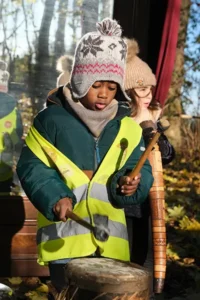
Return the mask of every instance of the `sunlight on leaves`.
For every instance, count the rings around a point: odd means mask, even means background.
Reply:
[[[179,225],[180,223],[180,227],[182,230],[193,231],[200,231],[200,224],[197,220],[193,219],[191,220],[186,216],[180,221]]]
[[[164,180],[174,183],[175,183],[179,180],[177,178],[166,175],[168,174],[163,174],[163,176]]]
[[[172,207],[174,208],[167,208],[167,212],[168,212],[170,218],[177,219],[178,219],[182,218],[185,214],[186,213],[184,207],[180,205],[176,206]]]
[[[38,292],[43,293],[48,293],[48,286],[44,284],[43,284],[35,290]]]
[[[39,293],[36,291],[31,291],[25,294],[28,298],[28,299],[33,300],[46,300],[46,298],[47,300],[46,295],[43,295]]]
[[[172,259],[177,260],[179,260],[180,259],[179,255],[175,252],[171,244],[167,244],[167,256]]]
[[[190,265],[194,263],[195,261],[195,259],[193,258],[184,258],[183,261],[185,264]]]
[[[16,285],[20,285],[18,284],[22,283],[22,278],[20,277],[11,277],[13,278],[8,278],[8,280],[11,284]]]

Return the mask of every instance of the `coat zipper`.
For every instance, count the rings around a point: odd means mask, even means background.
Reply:
[[[100,156],[98,143],[99,141],[99,137],[95,142],[95,153],[94,158],[95,156],[95,164],[94,162],[95,168],[95,172],[97,170],[98,166],[100,163]]]

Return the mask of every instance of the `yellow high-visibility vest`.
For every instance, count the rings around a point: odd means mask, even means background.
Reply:
[[[19,140],[19,139],[16,132],[16,127],[17,119],[16,108],[14,108],[9,114],[4,117],[0,119],[0,132],[1,136],[0,143],[0,151],[1,153],[4,148],[3,141],[3,134],[5,133],[9,133],[11,137],[13,144],[16,144]]]
[[[16,132],[17,120],[16,108],[14,108],[9,114],[4,117],[0,119],[0,153],[2,153],[5,148],[4,144],[3,143],[3,139],[4,133],[9,133],[10,135],[10,137],[14,145],[19,141],[19,139]],[[12,169],[8,166],[7,166],[6,162],[0,162],[0,181],[5,181],[12,177],[13,173]]]
[[[59,170],[64,182],[73,192],[76,197],[77,202],[74,208],[74,213],[94,225],[94,217],[96,214],[101,215],[107,215],[109,219],[109,224],[110,236],[106,242],[101,242],[95,239],[91,231],[83,227],[72,220],[68,219],[67,222],[52,222],[47,220],[40,212],[38,216],[38,224],[37,241],[39,257],[38,262],[43,265],[50,261],[67,258],[85,257],[93,254],[98,249],[101,255],[105,257],[129,261],[130,257],[129,252],[129,247],[125,217],[124,210],[116,208],[110,203],[107,185],[110,176],[118,170],[122,168],[134,149],[140,143],[142,128],[129,117],[122,118],[120,129],[111,147],[104,158],[94,176],[90,181],[84,172],[80,169],[62,153],[40,135],[34,127],[31,128],[26,139],[26,144],[41,161],[48,166]]]

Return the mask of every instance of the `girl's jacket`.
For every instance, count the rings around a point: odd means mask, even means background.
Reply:
[[[95,162],[95,141],[94,137],[88,128],[79,118],[69,105],[63,93],[63,88],[61,87],[50,92],[47,101],[47,107],[35,117],[33,125],[37,130],[47,141],[51,143],[70,160],[82,170],[96,171]],[[17,172],[24,190],[30,200],[33,204],[45,217],[51,221],[57,221],[52,209],[56,202],[65,197],[70,197],[75,205],[76,198],[72,191],[67,187],[56,170],[46,166],[27,146],[24,146],[17,167]],[[123,208],[129,205],[143,203],[147,198],[148,194],[153,182],[151,167],[147,160],[141,171],[142,177],[137,190],[132,196],[124,196],[117,188],[117,184],[120,177],[126,174],[133,169],[140,157],[144,148],[144,142],[141,135],[141,140],[128,159],[124,167],[114,174],[113,173],[108,187],[110,192],[110,200],[115,207]],[[108,151],[118,133],[122,118],[130,115],[130,109],[124,102],[118,102],[118,112],[114,119],[108,122],[101,134],[98,143],[100,159],[100,163]]]

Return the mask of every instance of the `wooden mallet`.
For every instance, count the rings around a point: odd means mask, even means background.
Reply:
[[[102,242],[106,242],[107,241],[109,237],[108,218],[107,216],[95,214],[93,217],[94,221],[94,226],[88,222],[78,216],[78,215],[71,211],[67,211],[66,216],[66,217],[71,219],[77,223],[90,230],[93,234],[96,239]]]
[[[145,162],[148,158],[150,153],[157,142],[162,132],[163,132],[168,129],[170,125],[168,121],[169,120],[164,119],[162,120],[161,118],[160,123],[160,127],[153,136],[153,137],[150,141],[147,147],[140,158],[135,167],[129,174],[128,177],[133,180],[140,172],[140,171],[143,166]]]

